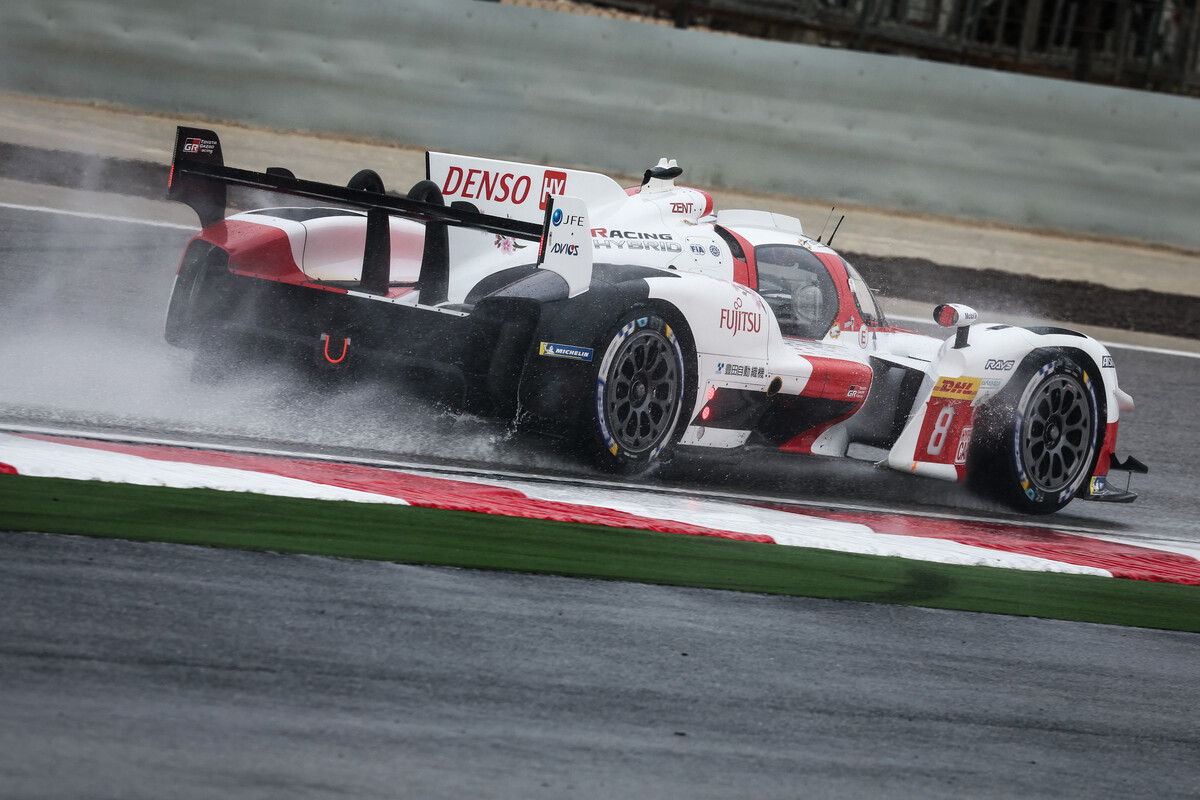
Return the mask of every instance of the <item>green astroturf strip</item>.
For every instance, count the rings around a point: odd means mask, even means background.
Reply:
[[[425,564],[514,571],[1021,615],[1200,632],[1200,587],[1107,578],[952,565],[588,525],[389,505],[298,499],[211,490],[183,489],[0,475],[0,530],[58,533]]]

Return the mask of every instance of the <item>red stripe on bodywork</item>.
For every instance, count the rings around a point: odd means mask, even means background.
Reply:
[[[1119,422],[1112,422],[1107,424],[1104,441],[1094,472],[1092,473],[1093,477],[1104,477],[1108,475],[1110,468],[1110,461],[1111,457],[1115,452]]]
[[[782,452],[801,454],[811,454],[813,446],[818,438],[835,425],[851,417],[854,412],[852,411],[843,415],[827,421],[813,427],[788,441],[779,448]]]
[[[870,366],[858,362],[835,358],[803,355],[804,359],[813,365],[812,374],[799,396],[826,399],[856,401],[855,406],[860,405],[866,397],[872,382],[873,373]],[[856,390],[851,397],[851,389]]]
[[[1027,526],[981,522],[944,520],[900,515],[779,508],[784,511],[865,525],[880,533],[949,540],[966,545],[1043,558],[1054,561],[1108,570],[1116,577],[1137,580],[1200,585],[1200,560],[1186,555]]]
[[[835,254],[824,252],[814,253],[826,266],[837,287],[839,302],[839,309],[836,319],[840,321],[854,320],[854,329],[860,328],[865,324],[859,312],[857,305],[849,288],[849,277],[841,258]]]
[[[721,227],[721,230],[730,236],[737,242],[745,257],[745,261],[733,257],[734,269],[734,281],[749,288],[757,290],[757,272],[754,254],[753,246],[748,240],[727,228]]]
[[[783,452],[809,454],[816,440],[830,428],[852,416],[861,406],[868,395],[874,373],[868,365],[842,359],[803,355],[804,359],[812,364],[812,374],[799,396],[818,399],[837,400],[852,403],[845,413],[824,421],[794,437],[780,447]]]
[[[0,474],[6,474],[15,475],[19,474],[16,468],[6,463],[0,462]]]
[[[196,238],[219,247],[229,253],[230,270],[237,270],[241,264],[254,264],[254,270],[243,273],[256,277],[299,282],[308,280],[295,262],[288,234],[281,229],[256,223],[236,220],[224,220],[204,229]]]
[[[852,416],[859,409],[869,393],[873,375],[871,368],[867,365],[842,359],[803,355],[804,359],[812,364],[811,377],[801,392],[800,397],[843,401],[853,403],[845,413],[822,422],[787,441],[780,448],[782,452],[809,454],[816,440],[830,428]]]
[[[136,456],[154,460],[245,470],[403,499],[415,506],[503,515],[523,518],[605,525],[615,527],[766,543],[775,543],[771,536],[737,533],[677,522],[637,516],[611,509],[541,500],[528,497],[517,490],[456,480],[420,476],[372,467],[279,457],[182,449],[164,446],[110,443],[29,434],[26,438]]]

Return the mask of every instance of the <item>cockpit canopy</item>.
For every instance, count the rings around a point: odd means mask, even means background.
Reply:
[[[839,305],[837,286],[825,263],[807,248],[793,245],[768,244],[755,247],[755,259],[757,267],[758,291],[773,309],[784,336],[821,340],[837,320]],[[883,316],[867,284],[853,267],[843,259],[851,294],[863,320],[872,324],[884,324]]]

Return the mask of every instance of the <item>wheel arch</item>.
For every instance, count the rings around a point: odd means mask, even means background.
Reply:
[[[181,348],[193,347],[203,321],[198,309],[199,294],[210,273],[225,274],[229,260],[229,253],[224,248],[197,236],[188,244],[181,259],[164,318],[164,338],[169,345]]]
[[[1031,349],[1023,356],[1002,385],[985,401],[981,403],[979,411],[1003,399],[1007,394],[1013,377],[1029,362],[1044,359],[1055,353],[1063,355],[1073,360],[1083,369],[1089,380],[1095,385],[1094,392],[1096,398],[1100,433],[1097,445],[1098,452],[1104,448],[1119,416],[1119,401],[1115,394],[1116,386],[1115,372],[1110,366],[1109,371],[1113,373],[1110,379],[1101,367],[1107,358],[1111,364],[1111,359],[1103,345],[1091,338],[1079,334],[1079,341],[1062,341],[1067,337],[1054,334],[1054,341],[1041,343]]]
[[[662,317],[671,327],[679,341],[685,366],[684,383],[682,393],[682,405],[683,409],[673,439],[677,440],[698,411],[701,404],[699,396],[700,362],[695,336],[684,312],[673,303],[663,297],[651,297],[638,305]]]
[[[976,493],[991,497],[1026,513],[1048,513],[1059,509],[1085,489],[1089,477],[1095,473],[1105,449],[1109,426],[1105,424],[1108,395],[1092,355],[1084,349],[1056,344],[1032,348],[1021,360],[1004,386],[976,409],[974,428],[966,466],[967,483]],[[1074,374],[1078,370],[1094,406],[1092,450],[1089,462],[1073,481],[1071,486],[1063,487],[1060,502],[1045,502],[1039,489],[1037,498],[1030,494],[1030,504],[1019,497],[1020,491],[1007,483],[1013,476],[1013,463],[1017,464],[1015,478],[1022,479],[1023,458],[1006,456],[1016,446],[1014,425],[1020,426],[1023,398],[1047,367],[1065,361],[1070,362],[1067,374]],[[1026,494],[1036,490],[1024,483]]]

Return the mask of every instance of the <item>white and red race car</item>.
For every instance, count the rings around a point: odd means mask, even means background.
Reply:
[[[1119,412],[1133,407],[1106,348],[1088,336],[1062,328],[980,324],[969,307],[948,303],[933,310],[936,322],[955,331],[943,341],[890,325],[868,287],[850,264],[791,217],[755,210],[715,210],[707,192],[675,184],[681,168],[664,160],[629,190],[602,174],[433,152],[427,154],[427,177],[405,196],[386,193],[378,174],[364,169],[344,187],[297,179],[285,168],[254,172],[224,166],[219,139],[211,130],[178,129],[168,195],[195,208],[204,228],[186,247],[168,310],[166,339],[210,362],[253,353],[317,363],[330,372],[413,376],[455,405],[570,438],[602,468],[644,469],[670,449],[766,447],[801,455],[845,456],[852,441],[886,449],[885,465],[909,473],[969,484],[1027,513],[1059,510],[1074,497],[1128,503],[1137,495],[1107,485],[1109,469],[1145,470],[1134,458],[1121,463],[1115,456]],[[269,208],[225,216],[228,184],[304,197],[310,205]]]

